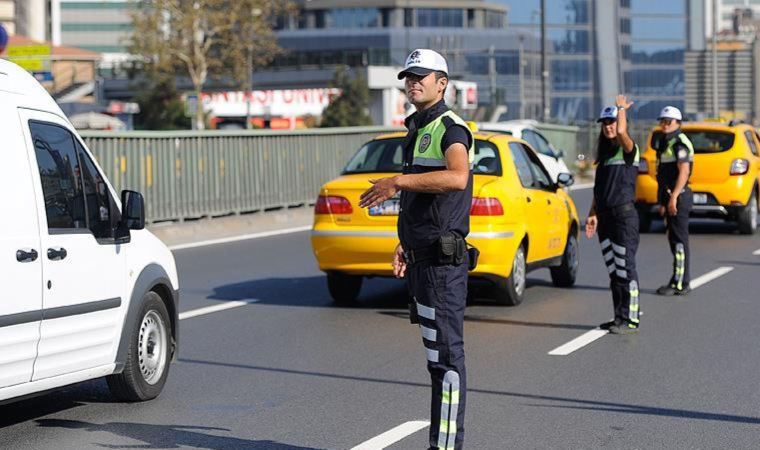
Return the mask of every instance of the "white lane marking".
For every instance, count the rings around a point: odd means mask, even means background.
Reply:
[[[560,356],[565,356],[585,346],[607,334],[609,330],[593,329],[561,346],[556,348],[548,353],[549,355]]]
[[[608,330],[593,329],[565,344],[552,350],[547,354],[552,355],[565,356],[600,338],[608,333]],[[728,273],[735,269],[726,265],[705,274],[691,281],[691,288],[695,289]]]
[[[228,243],[254,239],[274,236],[294,233],[311,230],[312,225],[305,226],[269,231],[217,239],[170,246],[169,249],[173,251],[178,250],[201,247]]]
[[[570,186],[569,189],[571,191],[593,188],[594,184],[595,183],[586,183],[582,184],[579,184]]]
[[[693,290],[726,274],[734,270],[734,267],[724,266],[707,273],[695,279],[691,280],[690,285]]]
[[[188,311],[179,314],[179,320],[205,315],[230,309],[239,307],[258,302],[258,299],[249,299],[241,301],[232,301]]]
[[[375,437],[352,448],[351,450],[381,450],[430,425],[429,421],[411,421],[400,425]]]
[[[754,250],[753,255],[760,255],[760,249],[759,249],[755,251]]]

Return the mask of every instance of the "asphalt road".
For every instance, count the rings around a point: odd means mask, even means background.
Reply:
[[[112,404],[105,383],[98,380],[0,407],[0,447],[9,449],[174,448],[295,450],[300,449],[347,450],[406,422],[428,419],[429,382],[419,331],[405,319],[404,286],[395,280],[366,281],[358,307],[332,307],[323,275],[317,270],[306,232],[235,243],[175,251],[182,285],[182,311],[238,300],[251,301],[249,305],[183,320],[180,361],[172,366],[166,389],[157,400],[142,404]],[[468,307],[465,334],[469,391],[466,427],[468,449],[757,449],[760,445],[760,344],[759,257],[752,253],[760,247],[760,236],[741,236],[723,222],[701,221],[692,223],[692,278],[725,266],[733,270],[699,287],[686,298],[661,298],[652,292],[670,276],[670,257],[664,233],[643,234],[638,257],[643,313],[640,333],[632,336],[606,335],[566,356],[550,356],[548,352],[594,328],[613,314],[607,276],[597,241],[582,239],[580,275],[575,289],[552,288],[547,269],[531,273],[525,303],[510,309],[476,296]],[[427,429],[422,428],[388,449],[425,449]],[[579,211],[587,211],[591,191],[574,192]]]

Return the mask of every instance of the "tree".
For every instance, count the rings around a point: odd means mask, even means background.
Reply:
[[[250,93],[253,89],[253,73],[255,68],[266,66],[277,56],[285,52],[278,45],[272,29],[272,23],[279,18],[284,19],[295,16],[297,10],[294,3],[289,1],[265,0],[237,0],[230,4],[228,11],[234,22],[225,35],[225,42],[239,41],[241,45],[232,45],[223,47],[224,60],[229,62],[233,76],[240,89],[247,92],[246,127],[250,129]]]
[[[363,75],[359,74],[352,77],[347,67],[337,69],[330,86],[341,90],[341,94],[331,102],[324,111],[322,116],[321,127],[357,126],[366,125],[372,125],[372,120],[368,113],[369,99],[370,95],[368,86],[366,80]]]
[[[291,3],[286,1],[268,0],[142,0],[132,15],[134,31],[130,46],[131,53],[139,55],[160,73],[173,75],[184,72],[189,76],[197,99],[194,122],[196,128],[200,129],[204,127],[203,115],[202,90],[210,75],[223,73],[227,70],[236,73],[240,70],[239,55],[251,54],[250,62],[269,61],[265,58],[253,58],[257,54],[267,55],[274,44],[271,28],[274,15],[283,10],[278,5]],[[238,35],[249,30],[257,32],[245,36],[257,36],[256,40]]]
[[[140,112],[135,119],[135,128],[149,130],[168,130],[189,129],[192,121],[187,117],[184,104],[181,99],[173,77],[159,74],[155,74],[141,81],[138,93],[134,100],[140,104]]]

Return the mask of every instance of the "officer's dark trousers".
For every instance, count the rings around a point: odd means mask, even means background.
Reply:
[[[468,270],[466,261],[460,265],[434,265],[424,261],[407,267],[409,291],[416,303],[432,386],[430,440],[430,446],[434,449],[454,449],[458,450],[463,448],[466,387],[465,357],[463,343],[463,322],[466,303]]]
[[[690,285],[690,273],[689,226],[689,215],[692,209],[693,195],[690,189],[686,188],[679,197],[677,203],[677,215],[671,216],[666,213],[666,231],[671,251],[673,255],[673,274],[670,281],[670,285],[680,290]]]
[[[604,260],[610,279],[610,288],[612,292],[615,320],[639,326],[639,286],[635,258],[639,242],[639,224],[637,212],[633,207],[626,211],[619,213],[612,211],[598,212],[598,233]]]

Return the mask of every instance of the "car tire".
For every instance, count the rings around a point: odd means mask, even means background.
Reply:
[[[758,209],[757,192],[754,190],[747,205],[742,208],[739,213],[737,219],[738,225],[738,229],[741,234],[750,235],[756,233],[757,229],[757,221]]]
[[[640,233],[647,233],[651,231],[651,227],[653,219],[653,215],[652,215],[648,206],[637,206],[637,210],[639,221],[639,229]]]
[[[113,397],[121,401],[136,402],[149,400],[157,397],[161,392],[168,376],[171,357],[171,323],[167,309],[160,296],[156,293],[151,291],[143,296],[136,319],[133,323],[125,325],[131,327],[129,338],[129,345],[124,369],[121,373],[107,376],[106,380]]]
[[[515,253],[512,266],[512,272],[507,278],[503,278],[496,281],[496,298],[499,303],[508,306],[518,306],[523,300],[525,291],[527,270],[526,264],[525,245],[521,244]]]
[[[568,236],[567,243],[562,257],[560,266],[551,267],[550,271],[553,284],[558,287],[569,287],[574,285],[576,280],[577,271],[579,264],[579,248],[576,234],[573,229]]]
[[[337,272],[332,272],[327,274],[327,283],[330,294],[336,304],[345,305],[355,302],[358,297],[362,286],[363,280],[362,276],[348,274]]]

